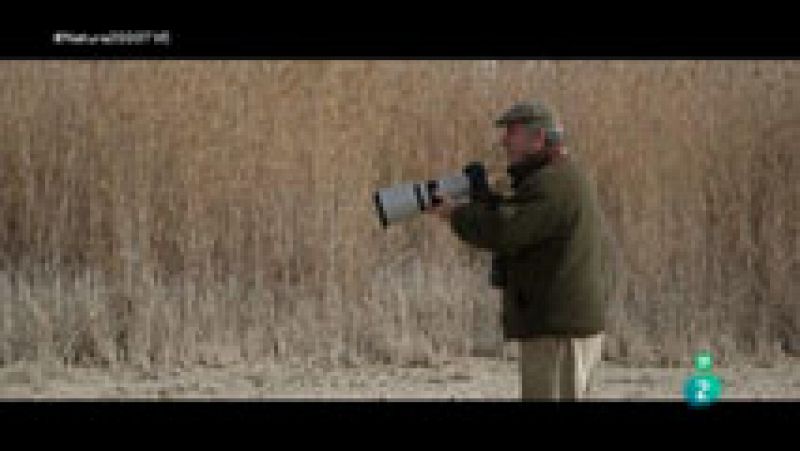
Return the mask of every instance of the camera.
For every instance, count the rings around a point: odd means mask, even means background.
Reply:
[[[481,162],[471,162],[465,166],[461,172],[436,179],[419,182],[408,182],[381,189],[374,193],[374,200],[377,216],[382,226],[386,228],[391,224],[408,219],[436,205],[441,202],[441,196],[446,194],[456,199],[468,197],[477,199],[489,194],[489,187],[485,167]]]

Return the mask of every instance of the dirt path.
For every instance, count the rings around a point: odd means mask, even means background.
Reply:
[[[0,399],[55,399],[170,399],[174,398],[219,399],[512,399],[518,398],[517,362],[482,358],[470,358],[455,361],[433,368],[415,368],[392,366],[369,366],[354,368],[335,368],[309,367],[302,364],[234,366],[165,372],[157,374],[128,369],[115,371],[83,368],[44,368],[39,365],[18,365],[0,368]],[[635,399],[681,400],[682,383],[690,373],[690,369],[636,368],[605,362],[598,369],[593,383],[592,398],[612,400]],[[800,359],[781,363],[769,368],[746,366],[716,370],[723,383],[723,399],[783,399],[800,400]]]

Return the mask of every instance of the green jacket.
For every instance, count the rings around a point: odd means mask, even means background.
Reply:
[[[532,160],[509,168],[518,202],[499,204],[495,209],[482,202],[471,202],[455,209],[451,218],[451,227],[458,237],[472,246],[491,251],[505,261],[506,284],[503,290],[503,332],[506,339],[528,338],[538,336],[584,336],[604,331],[605,325],[605,279],[601,258],[602,246],[601,215],[595,191],[572,160],[562,157],[546,165]]]

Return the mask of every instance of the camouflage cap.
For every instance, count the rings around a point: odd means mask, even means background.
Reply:
[[[496,127],[503,127],[510,123],[523,123],[546,129],[553,129],[557,127],[552,112],[543,102],[537,101],[532,102],[523,102],[517,103],[503,113],[501,117],[495,121]]]

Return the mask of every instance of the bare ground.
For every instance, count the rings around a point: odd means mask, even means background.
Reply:
[[[517,361],[483,358],[466,358],[450,361],[437,366],[419,367],[380,365],[336,368],[297,362],[278,365],[232,365],[157,372],[125,368],[110,369],[49,367],[38,364],[19,364],[0,368],[0,399],[271,399],[334,399],[355,400],[402,399],[514,399],[519,396]],[[590,398],[600,400],[680,400],[683,381],[692,371],[687,368],[636,368],[604,361],[595,373]],[[742,400],[753,399],[800,400],[800,359],[791,359],[766,368],[749,365],[717,369],[716,373],[723,381],[723,399]]]

